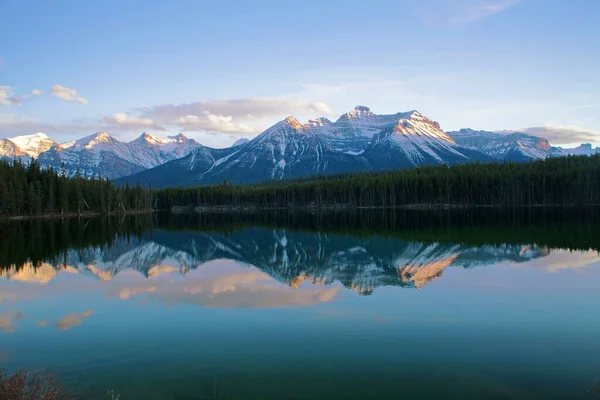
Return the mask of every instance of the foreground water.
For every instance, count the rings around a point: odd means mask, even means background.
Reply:
[[[131,218],[20,222],[2,225],[0,251],[0,367],[13,371],[21,368],[54,370],[67,387],[86,399],[103,399],[110,388],[123,399],[579,399],[596,398],[589,390],[600,376],[600,225],[597,211],[551,210],[513,210],[509,212],[381,212],[318,215],[280,214],[241,216],[152,216]]]

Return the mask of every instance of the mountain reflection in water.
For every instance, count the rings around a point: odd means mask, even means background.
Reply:
[[[0,277],[23,282],[46,284],[60,274],[80,274],[107,281],[126,271],[134,271],[148,278],[154,278],[166,274],[180,274],[192,279],[206,279],[206,285],[218,288],[228,282],[258,282],[273,279],[296,289],[305,281],[315,284],[332,284],[338,281],[345,287],[363,295],[370,294],[380,286],[414,287],[421,288],[433,279],[440,277],[447,267],[475,268],[504,263],[523,263],[551,254],[551,249],[534,245],[495,245],[477,246],[403,241],[398,239],[377,237],[360,238],[322,233],[300,233],[291,231],[254,228],[226,235],[217,233],[171,232],[156,230],[139,238],[118,238],[107,248],[93,247],[77,250],[69,250],[57,260],[41,263],[35,266],[30,262],[17,266],[13,265],[0,271]],[[214,268],[214,261],[235,260],[241,268]]]
[[[333,214],[165,215],[54,221],[20,221],[0,226],[0,364],[9,370],[26,368],[55,370],[68,387],[85,398],[98,399],[110,388],[125,398],[210,398],[215,382],[228,394],[223,399],[297,399],[398,398],[399,385],[408,398],[437,399],[446,398],[585,399],[588,382],[597,378],[600,325],[592,316],[600,300],[600,225],[597,210],[484,210],[428,212],[368,212]]]

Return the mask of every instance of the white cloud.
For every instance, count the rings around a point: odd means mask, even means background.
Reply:
[[[17,106],[21,104],[23,98],[21,97],[14,96],[13,93],[12,88],[8,86],[0,86],[0,103],[1,105],[12,106]]]
[[[54,85],[50,90],[51,94],[66,101],[71,102],[77,101],[83,104],[88,104],[88,100],[78,95],[76,90],[66,87],[59,85]]]
[[[54,326],[58,329],[65,331],[79,325],[88,317],[93,313],[93,310],[89,310],[82,313],[73,313],[69,314],[55,322]]]
[[[11,313],[0,315],[0,331],[7,332],[13,332],[16,327],[16,322],[25,319],[25,315],[21,312],[11,312]]]
[[[549,126],[532,127],[521,130],[522,132],[533,135],[542,137],[548,139],[552,145],[559,145],[581,143],[600,143],[600,132],[588,130],[575,126],[553,126],[549,125]]]
[[[38,119],[29,117],[17,117],[11,114],[0,114],[0,135],[4,137],[9,137],[40,132],[50,135],[54,134],[65,135],[72,135],[83,136],[92,132],[98,131],[101,124],[97,123],[85,123],[81,124],[67,123],[60,123],[56,124],[39,121]]]
[[[597,252],[593,251],[576,251],[555,249],[551,251],[546,257],[536,259],[520,264],[515,263],[510,265],[517,267],[536,267],[550,273],[556,273],[562,271],[569,270],[581,273],[589,273],[600,267],[600,259]]]
[[[139,109],[142,118],[151,119],[162,125],[175,125],[184,130],[221,132],[238,134],[258,132],[265,128],[265,124],[273,122],[273,119],[281,119],[290,115],[315,117],[326,115],[330,116],[334,114],[333,109],[326,103],[303,99],[287,98],[249,98],[247,99],[217,100],[206,101],[177,105],[161,105],[153,107]]]
[[[27,99],[33,96],[37,96],[42,94],[41,90],[36,89],[32,90],[30,94],[23,95],[19,96],[14,95],[13,88],[6,86],[0,86],[0,104],[10,106],[18,106],[22,104],[23,100]]]
[[[251,127],[245,124],[233,123],[233,116],[225,116],[212,114],[206,111],[204,111],[201,116],[193,115],[185,115],[176,119],[176,123],[183,131],[211,131],[229,133],[253,133],[255,130]]]
[[[149,128],[154,130],[165,131],[166,129],[162,127],[157,125],[152,119],[146,118],[141,118],[131,117],[124,113],[116,113],[112,116],[102,116],[101,121],[106,124],[113,127],[120,128],[120,130],[138,130],[145,129]]]

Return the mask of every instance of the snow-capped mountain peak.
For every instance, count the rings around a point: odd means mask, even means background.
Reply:
[[[339,118],[350,119],[357,119],[368,118],[374,116],[369,107],[358,105],[351,111],[345,114],[341,117]]]
[[[437,140],[441,140],[455,144],[455,141],[441,129],[439,123],[431,120],[417,111],[412,111],[404,118],[400,118],[394,128],[394,133],[402,135],[413,135],[429,137]]]
[[[168,136],[168,139],[170,139],[178,143],[184,143],[188,140],[189,140],[183,133],[179,133],[179,134],[171,136]]]
[[[295,117],[291,116],[289,116],[282,122],[284,122],[284,126],[288,125],[294,129],[297,130],[302,130],[304,127],[304,125],[298,121]]]
[[[324,117],[314,119],[310,119],[306,125],[310,127],[320,127],[329,126],[333,124],[329,119]]]
[[[111,179],[129,175],[158,166],[170,161],[186,156],[194,149],[200,146],[196,141],[188,139],[182,135],[162,139],[145,132],[131,142],[122,142],[103,132],[98,132],[75,141],[54,146],[47,151],[40,154],[38,161],[44,166],[50,166],[56,169],[60,168],[64,163],[67,176],[72,176],[78,171],[85,177],[103,177]]]
[[[85,149],[91,149],[95,147],[104,147],[107,145],[117,142],[113,137],[108,134],[104,132],[98,132],[93,134],[92,134],[75,141],[72,146],[72,150],[78,151]]]
[[[174,140],[169,138],[165,139],[161,139],[146,132],[143,132],[138,138],[134,140],[134,142],[143,143],[145,143],[151,145],[160,145],[172,142]]]
[[[7,139],[17,146],[17,148],[30,157],[36,157],[42,152],[46,151],[57,143],[45,134],[40,132],[36,134],[19,136]]]
[[[546,139],[521,132],[500,133],[496,132],[480,131],[469,129],[462,129],[458,131],[449,133],[454,139],[459,144],[484,153],[489,156],[498,160],[511,161],[523,161],[535,159],[543,159],[550,156],[557,156],[562,155],[562,150],[556,147],[552,147]]]

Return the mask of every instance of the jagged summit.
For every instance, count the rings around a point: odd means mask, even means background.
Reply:
[[[0,145],[3,149],[0,152],[0,156],[11,156],[16,157],[23,156],[35,158],[39,156],[39,154],[49,149],[57,143],[49,137],[43,133],[40,132],[32,135],[23,135],[2,140],[5,145]]]
[[[168,135],[168,139],[170,139],[174,140],[179,143],[182,143],[188,140],[188,138],[182,133],[178,133],[180,134],[169,136]]]
[[[88,148],[101,144],[105,144],[109,143],[116,142],[116,139],[104,132],[96,132],[96,133],[86,136],[74,142],[72,147],[75,149]]]
[[[449,134],[458,144],[481,152],[497,160],[506,161],[525,161],[537,159],[542,159],[552,156],[564,155],[564,151],[560,148],[552,147],[548,141],[544,138],[528,134],[520,131],[502,132],[495,132],[467,129],[462,129],[455,132],[449,132]]]
[[[329,119],[324,117],[314,119],[310,119],[306,125],[312,127],[319,127],[328,126],[334,124]]]
[[[373,117],[375,114],[371,112],[369,107],[359,105],[355,107],[352,111],[346,113],[339,117],[339,118],[336,122],[352,120],[358,120]]]
[[[455,143],[455,141],[441,129],[439,123],[429,119],[417,111],[410,111],[404,118],[400,118],[394,127],[394,133],[402,135],[412,135],[423,136],[445,141],[451,143]]]
[[[154,146],[159,146],[179,141],[176,139],[171,137],[167,137],[166,139],[159,138],[153,135],[146,132],[143,132],[139,137],[131,142],[129,143],[137,143]]]
[[[304,127],[304,125],[299,122],[295,117],[291,116],[288,117],[283,120],[283,124],[284,126],[288,126],[288,125],[294,129],[299,130],[303,129]]]

